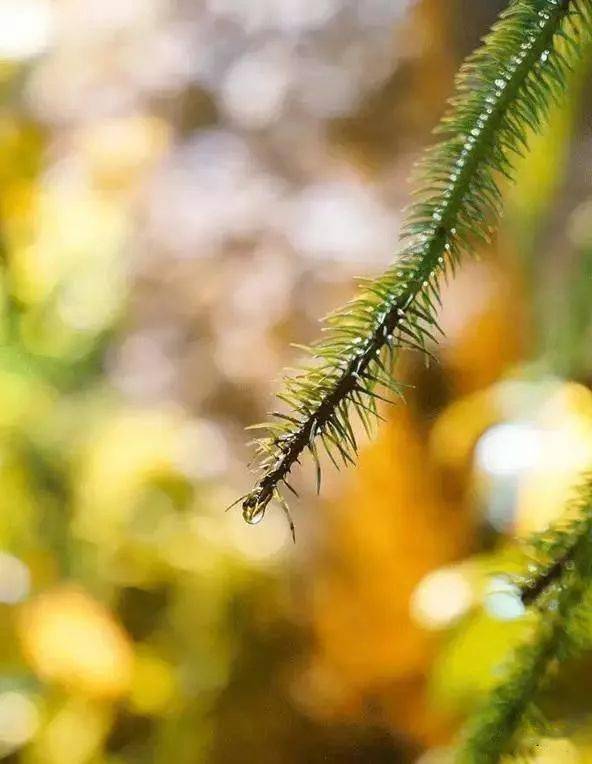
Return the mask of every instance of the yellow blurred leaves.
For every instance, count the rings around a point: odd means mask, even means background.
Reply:
[[[462,711],[477,697],[488,691],[496,682],[503,663],[507,658],[513,648],[523,641],[531,627],[529,622],[522,619],[510,621],[494,619],[482,612],[472,616],[458,631],[454,632],[442,649],[435,664],[432,685],[433,698],[439,705],[454,711]]]
[[[135,658],[133,676],[129,700],[130,706],[134,712],[143,715],[158,714],[166,711],[174,697],[175,689],[175,681],[172,666],[146,647],[138,652]]]
[[[39,595],[21,608],[19,620],[20,634],[23,651],[36,673],[43,679],[94,698],[115,698],[125,694],[130,684],[133,664],[131,647],[128,638],[105,608],[80,589],[68,585],[64,585]]]
[[[35,176],[39,168],[43,143],[41,131],[37,126],[5,111],[0,116],[0,153],[2,157],[2,163],[0,163],[0,185],[10,188],[12,186],[28,182]],[[3,198],[0,202],[0,209],[5,209],[2,205],[6,202]]]
[[[156,409],[120,410],[98,426],[87,443],[78,486],[78,509],[75,527],[80,536],[103,543],[115,543],[121,536],[121,531],[131,521],[143,488],[155,479],[178,473],[174,457],[178,455],[180,437],[183,420],[172,413]]]
[[[71,137],[76,149],[77,163],[58,162],[54,164],[51,175],[34,183],[30,178],[41,159],[41,145],[37,133],[26,125],[0,118],[0,153],[12,158],[0,174],[3,189],[0,210],[6,247],[9,253],[11,291],[27,309],[21,317],[20,329],[28,350],[47,356],[61,356],[80,353],[85,341],[114,323],[126,295],[126,266],[121,254],[129,226],[132,193],[144,174],[163,153],[169,141],[167,125],[157,118],[138,116],[107,120],[81,128]]]
[[[94,760],[110,728],[112,720],[112,711],[107,704],[94,702],[86,698],[71,696],[52,710],[51,716],[34,741],[32,747],[25,753],[24,761],[31,764],[85,764]]]
[[[76,536],[92,544],[104,575],[109,581],[145,582],[161,577],[162,568],[176,562],[179,553],[184,559],[193,554],[198,535],[187,534],[187,517],[177,510],[188,505],[192,498],[192,489],[181,467],[183,438],[187,422],[181,414],[170,409],[117,409],[93,429],[81,452],[72,531]]]
[[[30,425],[46,414],[56,399],[54,391],[39,379],[28,373],[24,364],[20,364],[17,356],[7,352],[0,352],[0,399],[2,403],[0,410],[0,431]]]
[[[67,176],[60,183],[58,178],[49,186],[42,188],[31,243],[23,243],[16,253],[21,297],[35,302],[46,297],[64,278],[91,266],[105,266],[118,251],[126,228],[124,213],[117,205],[93,192],[89,187],[74,178],[69,180]]]
[[[1,487],[0,536],[0,548],[10,548],[14,545],[33,540],[36,520],[36,507],[35,498],[32,492],[28,474],[24,466],[19,460],[16,454],[0,444],[0,483]],[[18,512],[11,511],[13,507],[18,507]]]

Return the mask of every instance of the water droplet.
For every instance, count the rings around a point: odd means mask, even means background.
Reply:
[[[250,525],[256,525],[260,523],[264,517],[265,511],[263,508],[257,508],[251,513],[245,514],[244,518],[246,522]]]

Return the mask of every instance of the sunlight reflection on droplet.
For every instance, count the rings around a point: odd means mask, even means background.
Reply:
[[[484,606],[486,611],[497,620],[506,621],[514,620],[525,614],[525,608],[521,600],[518,588],[506,578],[501,576],[496,576],[490,582],[485,597]]]
[[[410,609],[412,617],[423,628],[436,630],[447,628],[465,614],[474,602],[474,593],[467,575],[458,569],[448,568],[442,568],[426,575],[416,588],[411,598]]]
[[[258,525],[263,519],[265,513],[263,511],[259,511],[245,518],[246,522],[250,525]]]

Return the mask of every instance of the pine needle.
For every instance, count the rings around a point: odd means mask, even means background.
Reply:
[[[536,704],[538,695],[551,679],[551,669],[555,663],[578,654],[582,646],[589,643],[589,621],[579,617],[588,606],[583,599],[592,582],[592,475],[587,475],[567,513],[573,517],[568,523],[562,522],[532,538],[532,544],[541,558],[531,573],[533,583],[538,581],[540,590],[537,597],[536,627],[530,640],[519,648],[510,659],[504,677],[473,719],[457,758],[458,764],[495,764],[506,754],[514,753],[522,747],[524,738],[534,738],[540,730],[548,726],[541,711]],[[549,570],[554,570],[554,576],[549,578]]]
[[[404,247],[393,265],[378,279],[362,284],[359,296],[326,318],[324,337],[309,350],[313,360],[285,381],[285,391],[278,396],[292,409],[280,415],[257,444],[259,478],[253,490],[243,498],[243,516],[248,523],[258,522],[305,450],[310,450],[317,465],[317,481],[320,486],[320,467],[315,442],[320,439],[333,462],[354,463],[357,449],[350,416],[355,412],[367,431],[377,416],[378,386],[402,397],[404,387],[391,378],[391,361],[402,348],[428,354],[440,331],[436,318],[441,281],[483,242],[489,242],[502,208],[499,178],[512,178],[514,160],[526,151],[528,131],[540,131],[552,103],[562,98],[571,63],[583,48],[582,35],[590,29],[592,0],[514,0],[502,15],[480,49],[466,60],[456,80],[456,93],[437,131],[445,137],[428,151],[418,167],[415,200],[408,213],[402,236]]]

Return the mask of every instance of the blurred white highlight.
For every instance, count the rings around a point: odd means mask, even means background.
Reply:
[[[541,430],[528,423],[504,423],[492,427],[484,433],[477,445],[475,454],[476,464],[487,473],[494,475],[510,475],[519,473],[534,466],[541,455]]]
[[[0,552],[0,603],[9,604],[15,604],[23,600],[28,596],[30,589],[30,574],[26,565],[16,557],[6,552]]]
[[[1,0],[0,5],[0,59],[17,60],[26,60],[42,53],[49,47],[54,33],[54,10],[52,4],[47,0]]]
[[[27,743],[35,734],[39,725],[38,713],[34,703],[24,694],[12,691],[0,693],[0,755],[5,755]]]
[[[411,598],[410,609],[412,617],[421,627],[432,630],[437,630],[449,627],[467,612],[474,602],[474,593],[470,582],[466,574],[457,568],[443,568],[427,574],[416,588]]]

